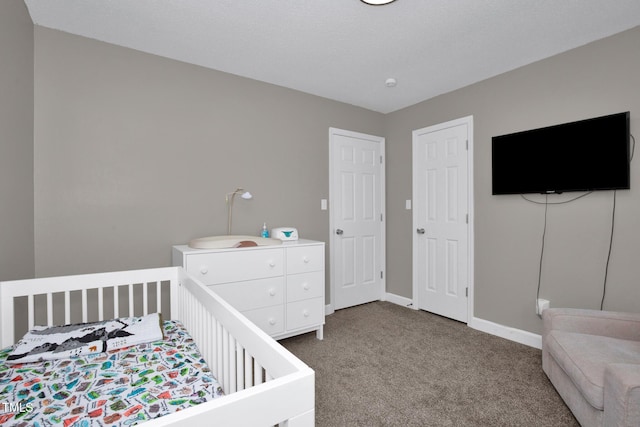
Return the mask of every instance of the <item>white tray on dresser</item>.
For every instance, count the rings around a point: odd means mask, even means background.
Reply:
[[[301,239],[296,241],[285,242],[281,245],[215,249],[193,249],[186,245],[173,245],[173,266],[183,266],[187,271],[225,299],[254,323],[274,338],[280,339],[316,330],[317,339],[323,339],[323,327],[325,319],[325,281],[324,242]]]

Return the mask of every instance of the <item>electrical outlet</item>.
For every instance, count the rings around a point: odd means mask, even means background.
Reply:
[[[545,299],[537,299],[536,304],[536,313],[537,315],[541,315],[544,310],[549,308],[550,306],[550,301]]]

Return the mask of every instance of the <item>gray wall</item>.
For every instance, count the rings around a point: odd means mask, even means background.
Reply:
[[[469,115],[475,116],[475,317],[539,334],[541,323],[534,311],[543,209],[514,196],[490,196],[490,140],[495,135],[620,111],[632,111],[632,132],[639,135],[636,112],[640,110],[640,27],[384,116],[356,107],[38,27],[35,31],[35,274],[39,276],[169,265],[171,245],[199,236],[224,233],[226,218],[224,194],[241,185],[253,192],[255,200],[236,203],[235,233],[256,233],[264,220],[270,225],[297,225],[304,237],[328,240],[328,211],[319,211],[320,199],[328,197],[328,127],[333,126],[387,137],[387,291],[411,298],[411,211],[404,210],[404,200],[411,199],[411,130]],[[541,296],[551,300],[553,306],[598,307],[601,299],[613,193],[601,192],[572,203],[550,207]],[[639,175],[637,159],[632,165],[632,190],[618,192],[616,228],[605,308],[640,312],[637,289],[640,220]],[[566,196],[553,196],[554,201],[565,200]]]
[[[2,0],[0,4],[0,280],[7,280],[33,277],[34,271],[33,172],[33,75],[34,48],[33,25],[23,0]]]
[[[541,333],[541,321],[534,313],[544,214],[544,206],[528,203],[518,196],[491,196],[491,136],[624,111],[631,111],[631,132],[640,138],[640,27],[633,29],[390,114],[386,117],[387,157],[387,190],[388,236],[388,292],[411,298],[411,212],[404,209],[404,200],[411,197],[411,130],[470,115],[474,116],[475,272],[475,317],[536,333]],[[554,306],[599,308],[603,290],[604,269],[608,250],[613,192],[598,192],[569,204],[550,206],[540,294]],[[640,271],[640,160],[636,157],[631,166],[631,190],[617,192],[616,228],[604,309],[640,311],[639,285]],[[573,197],[575,193],[548,197],[551,203]]]
[[[320,200],[328,197],[328,130],[330,126],[374,134],[383,134],[383,114],[287,89],[36,26],[35,109],[35,179],[36,275],[41,276],[116,270],[170,265],[171,245],[187,243],[192,238],[227,233],[225,194],[241,186],[254,194],[252,201],[235,200],[233,233],[258,235],[264,221],[270,226],[297,226],[302,237],[326,241],[329,234],[329,212],[320,210]]]

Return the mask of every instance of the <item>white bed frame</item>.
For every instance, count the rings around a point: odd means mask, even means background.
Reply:
[[[0,349],[15,343],[14,331],[15,297],[27,297],[29,330],[35,323],[35,294],[38,301],[46,299],[47,326],[53,325],[54,298],[58,302],[63,294],[65,323],[72,323],[72,296],[81,295],[82,322],[93,320],[103,320],[106,302],[104,289],[113,297],[106,310],[115,316],[148,314],[149,307],[162,307],[163,292],[158,292],[156,285],[169,286],[171,318],[182,322],[193,337],[206,361],[223,388],[226,396],[141,424],[146,427],[211,425],[230,426],[313,426],[315,421],[315,384],[314,371],[298,359],[203,284],[189,276],[181,267],[163,268],[0,282]],[[128,309],[125,314],[121,313],[118,296],[124,289],[128,294]],[[95,294],[97,294],[98,319],[87,313],[96,309]],[[133,312],[142,304],[143,313]],[[155,301],[148,298],[155,293]]]

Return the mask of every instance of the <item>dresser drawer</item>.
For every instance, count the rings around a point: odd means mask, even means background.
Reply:
[[[284,274],[283,261],[284,257],[282,249],[253,250],[247,249],[240,249],[235,251],[197,254],[189,255],[186,268],[187,272],[208,285],[280,276]]]
[[[316,272],[287,275],[287,302],[296,301],[324,296],[324,271],[316,271]]]
[[[315,271],[320,271],[324,270],[324,245],[315,245],[311,246],[291,247],[286,249],[287,269],[287,274],[294,274]]]
[[[248,319],[265,332],[270,335],[275,335],[284,332],[284,308],[282,305],[276,306],[263,308],[242,312]]]
[[[244,311],[276,305],[282,305],[284,302],[284,278],[282,276],[272,278],[232,283],[227,283],[219,285],[212,285],[208,287],[219,295],[235,308],[240,311]]]
[[[324,298],[321,297],[312,299],[294,302],[287,304],[287,330],[293,330],[316,325],[322,324],[324,319]]]

